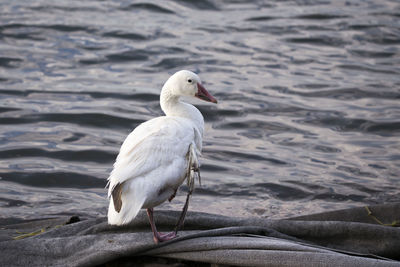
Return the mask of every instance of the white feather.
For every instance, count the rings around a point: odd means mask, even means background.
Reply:
[[[135,218],[141,208],[152,208],[167,200],[178,188],[182,184],[186,177],[189,163],[187,158],[188,152],[192,154],[192,165],[199,166],[197,159],[201,151],[204,122],[201,113],[192,105],[179,101],[179,95],[191,94],[192,87],[185,86],[189,75],[192,80],[200,81],[199,77],[191,72],[181,71],[171,77],[164,86],[160,98],[161,106],[166,115],[144,122],[128,135],[121,147],[112,171],[108,179],[109,185],[108,195],[110,199],[108,218],[108,223],[119,225],[128,223]],[[121,194],[122,206],[119,212],[115,211],[112,194],[114,187],[119,184],[123,184]]]

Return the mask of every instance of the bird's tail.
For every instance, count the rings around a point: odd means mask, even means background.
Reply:
[[[110,198],[108,213],[108,223],[112,225],[122,225],[127,224],[135,218],[142,207],[146,199],[144,191],[139,189],[143,187],[139,183],[143,182],[139,180],[135,180],[135,186],[131,186],[133,181],[127,180],[123,185],[121,196],[121,200],[122,204],[119,212],[115,209],[113,197]]]

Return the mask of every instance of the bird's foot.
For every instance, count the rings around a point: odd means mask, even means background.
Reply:
[[[156,244],[173,239],[177,237],[177,234],[175,232],[165,233],[166,234],[158,232],[157,231],[157,236],[156,234],[153,238]]]

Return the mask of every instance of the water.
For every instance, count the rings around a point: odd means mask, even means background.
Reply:
[[[107,202],[104,186],[120,145],[128,133],[141,122],[162,114],[158,102],[160,88],[169,75],[180,69],[189,69],[199,73],[206,87],[219,101],[218,105],[195,101],[206,120],[202,169],[203,187],[197,188],[189,209],[227,215],[277,218],[363,205],[400,201],[400,104],[400,3],[396,1],[329,1],[325,0],[251,1],[48,1],[0,1],[0,217],[3,222],[71,214],[93,217],[106,214]],[[180,209],[185,198],[185,186],[174,201],[160,207],[167,209]]]

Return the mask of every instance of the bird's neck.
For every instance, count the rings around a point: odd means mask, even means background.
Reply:
[[[162,90],[160,97],[160,104],[162,109],[166,116],[170,116],[181,117],[186,118],[192,121],[198,130],[200,131],[201,135],[203,134],[204,124],[204,119],[202,115],[198,109],[194,106],[188,103],[182,102],[178,96],[170,94],[169,90]]]

